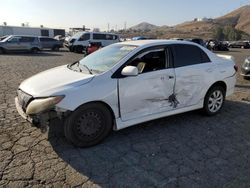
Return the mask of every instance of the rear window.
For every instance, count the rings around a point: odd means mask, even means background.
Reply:
[[[40,41],[43,42],[48,42],[57,41],[55,39],[51,38],[40,38]]]
[[[201,49],[198,47],[194,45],[182,44],[177,44],[179,45],[174,45],[174,66],[177,67],[181,67],[191,65],[199,64],[204,63],[211,62],[209,58],[205,52]]]
[[[98,40],[115,40],[119,37],[117,35],[107,34],[103,34],[99,33],[101,34],[95,33],[93,35],[93,39]]]

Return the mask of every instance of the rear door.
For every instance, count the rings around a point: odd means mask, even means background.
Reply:
[[[174,64],[176,77],[175,92],[176,98],[178,102],[178,108],[190,106],[197,104],[204,96],[204,91],[207,87],[209,78],[214,74],[211,74],[215,71],[215,67],[214,67],[206,53],[199,47],[195,45],[187,44],[177,44],[172,46],[173,53],[174,59]]]
[[[165,48],[159,47],[161,48],[155,47],[142,52],[133,59],[128,65],[137,67],[140,73],[136,76],[127,77],[118,79],[119,91],[120,109],[121,117],[122,121],[125,121],[163,112],[171,110],[177,107],[169,100],[173,94],[174,82],[174,70],[169,64],[169,56]]]
[[[20,46],[21,50],[26,50],[24,51],[29,50],[33,47],[32,46],[33,42],[34,44],[35,38],[36,37],[32,37],[24,36],[20,38]]]

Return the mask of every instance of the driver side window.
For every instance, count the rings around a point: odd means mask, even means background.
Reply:
[[[9,42],[14,43],[20,42],[19,41],[20,37],[14,37],[10,39]]]
[[[166,56],[165,49],[156,49],[152,50],[146,51],[138,55],[133,59],[129,65],[134,66],[136,66],[138,69],[138,73],[140,74],[158,70],[165,69],[166,67]]]

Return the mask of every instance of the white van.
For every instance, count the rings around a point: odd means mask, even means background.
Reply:
[[[104,47],[106,46],[120,41],[119,36],[120,35],[110,33],[92,32],[78,32],[69,39],[70,40],[66,42],[65,45],[71,52],[76,52],[80,53],[86,50],[86,48],[91,42],[100,43],[101,43],[101,46]]]

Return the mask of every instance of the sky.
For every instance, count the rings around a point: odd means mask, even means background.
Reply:
[[[39,27],[41,25],[47,27],[67,29],[71,27],[81,27],[84,25],[88,28],[99,28],[102,30],[107,30],[109,24],[109,29],[123,29],[126,22],[126,27],[128,28],[141,22],[148,22],[159,26],[164,25],[172,26],[183,22],[192,20],[195,18],[209,17],[213,18],[221,16],[244,5],[250,5],[250,0],[122,0],[124,1],[116,0],[0,0],[0,26],[5,22],[9,25],[14,25],[21,26],[21,23],[29,22],[29,26]]]

